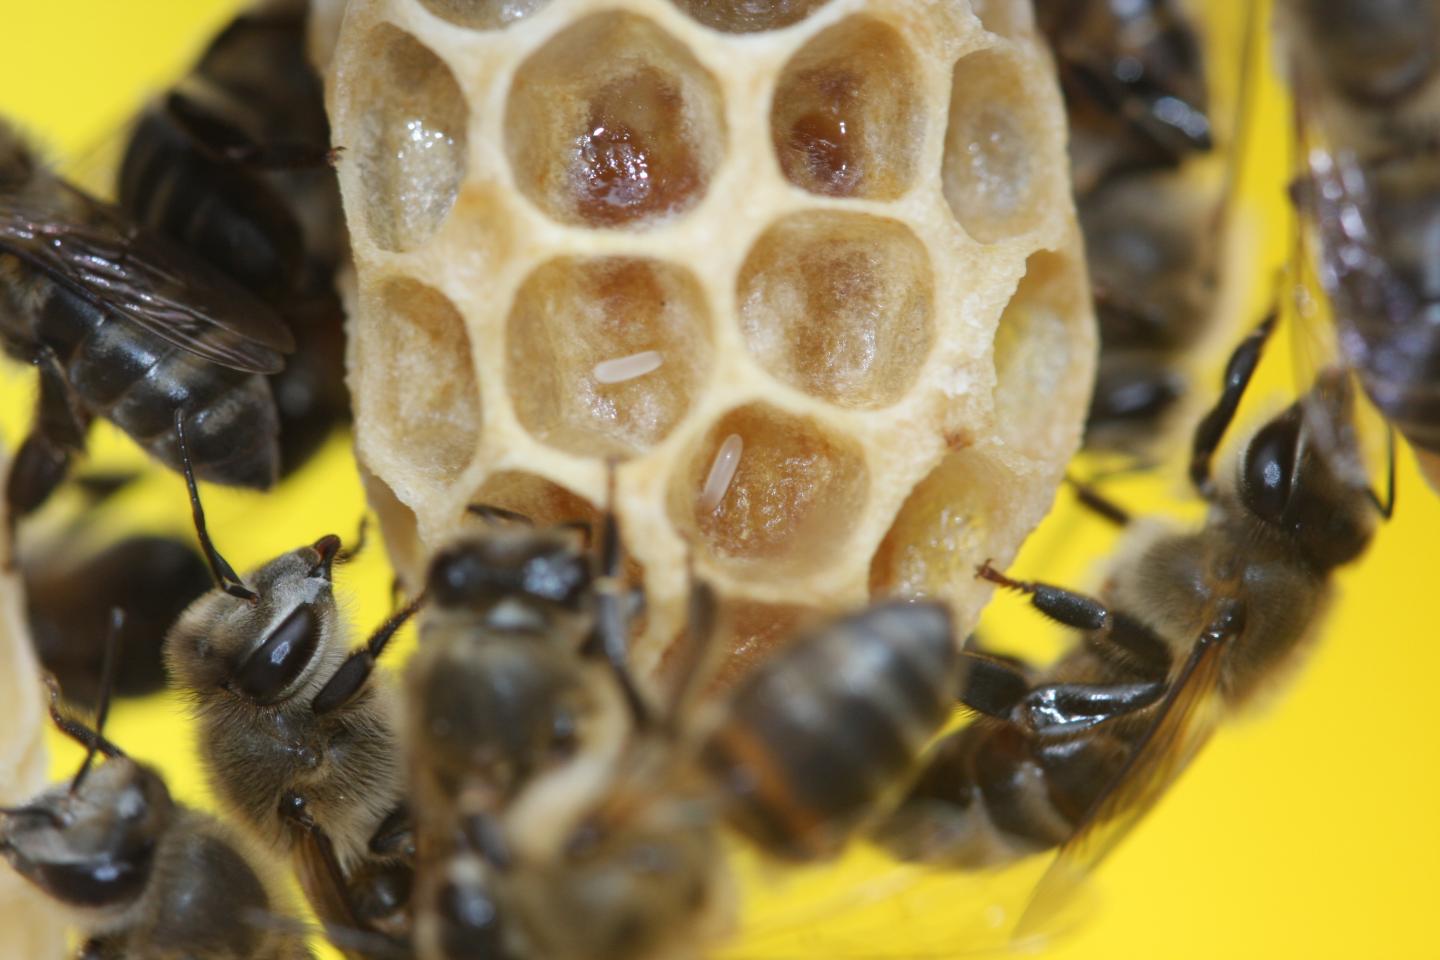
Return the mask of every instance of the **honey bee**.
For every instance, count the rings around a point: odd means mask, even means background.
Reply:
[[[1440,409],[1434,397],[1440,369],[1440,327],[1436,321],[1440,289],[1433,265],[1433,238],[1440,223],[1440,112],[1436,99],[1440,86],[1440,7],[1428,0],[1385,3],[1344,2],[1321,4],[1304,0],[1287,0],[1280,7],[1288,53],[1298,141],[1304,162],[1293,194],[1309,227],[1297,237],[1297,259],[1306,264],[1317,261],[1319,279],[1329,299],[1340,356],[1352,367],[1377,411],[1409,442],[1431,486],[1440,489]]]
[[[287,322],[298,346],[282,370],[268,378],[280,419],[280,475],[286,475],[305,462],[336,425],[349,419],[349,401],[344,382],[343,310],[336,291],[335,272],[349,257],[337,180],[330,164],[330,139],[321,83],[306,58],[306,1],[283,0],[240,15],[213,40],[188,77],[144,111],[134,126],[118,175],[118,204],[137,221],[190,249],[269,304]]]
[[[1015,581],[985,565],[978,575],[1003,587],[1024,592],[1043,615],[1083,632],[1069,652],[1046,670],[974,653],[961,700],[981,716],[938,744],[915,786],[880,835],[900,855],[976,869],[1058,846],[1062,850],[1037,890],[1021,930],[1047,921],[1080,879],[1112,849],[1170,786],[1224,718],[1244,708],[1303,657],[1328,599],[1332,572],[1359,557],[1370,543],[1378,516],[1390,511],[1366,482],[1353,420],[1354,389],[1344,368],[1327,367],[1306,394],[1251,435],[1239,457],[1233,482],[1218,485],[1210,481],[1210,463],[1275,322],[1273,314],[1233,352],[1220,401],[1194,432],[1194,477],[1211,510],[1199,530],[1183,531],[1138,524],[1096,599],[1048,584]],[[1129,516],[1111,504],[1107,516],[1124,522]]]
[[[165,639],[164,654],[172,685],[190,698],[199,727],[199,749],[209,781],[224,810],[274,850],[290,859],[315,912],[329,928],[377,935],[387,950],[403,943],[407,935],[412,849],[402,753],[392,692],[373,669],[395,632],[415,611],[414,603],[394,615],[359,648],[350,652],[332,591],[332,570],[342,544],[333,534],[274,558],[241,581],[210,543],[188,459],[184,462],[199,538],[220,584],[183,612]]]
[[[960,671],[948,609],[936,603],[881,603],[815,629],[751,673],[714,705],[697,703],[705,657],[693,657],[660,708],[647,708],[621,754],[587,788],[577,790],[575,777],[540,776],[502,812],[470,819],[461,844],[424,883],[434,885],[433,910],[417,918],[422,957],[432,960],[485,956],[607,959],[695,954],[724,928],[730,905],[721,826],[729,826],[771,857],[793,863],[831,858],[868,822],[905,781],[920,753],[947,717]],[[690,637],[706,636],[704,602],[692,614]]]
[[[60,730],[88,749],[84,761],[72,780],[50,788],[23,806],[0,810],[0,853],[15,871],[48,896],[72,911],[86,938],[77,955],[84,960],[156,960],[181,956],[198,960],[308,960],[313,957],[276,886],[253,859],[243,841],[216,819],[175,802],[159,772],[130,758],[102,735],[110,687],[104,683],[95,730],[59,712],[59,689],[52,683],[52,716]],[[109,759],[94,767],[97,751]]]
[[[128,611],[119,645],[127,652],[115,677],[115,696],[138,696],[157,691],[165,685],[161,649],[166,632],[182,611],[209,588],[211,580],[205,563],[191,545],[176,538],[154,534],[135,534],[78,552],[80,545],[65,537],[40,552],[22,554],[20,566],[25,585],[27,618],[38,656],[45,668],[56,675],[68,699],[82,706],[96,703],[102,647],[92,639],[100,636],[109,610],[117,607]]]
[[[1084,438],[1087,449],[1146,457],[1190,386],[1184,367],[1188,353],[1211,328],[1217,304],[1222,243],[1242,144],[1239,109],[1220,188],[1196,183],[1194,164],[1212,152],[1215,141],[1209,107],[1207,63],[1199,31],[1177,0],[1115,4],[1098,0],[1054,0],[1037,4],[1037,21],[1055,53],[1070,121],[1072,173],[1079,220],[1085,239],[1102,349]],[[1241,77],[1242,97],[1249,82]]]
[[[43,167],[29,146],[12,127],[0,120],[0,344],[10,356],[35,366],[40,374],[36,423],[12,462],[6,494],[12,518],[34,510],[60,484],[73,455],[83,450],[88,424],[96,417],[107,418],[168,467],[180,468],[172,427],[177,413],[187,416],[193,433],[195,468],[201,476],[222,484],[263,489],[274,484],[279,462],[276,407],[262,375],[278,372],[295,344],[287,328],[264,304],[201,259],[127,219],[119,210],[84,194]]]
[[[1071,123],[1072,166],[1076,193],[1086,195],[1103,181],[1134,170],[1175,167],[1188,157],[1209,151],[1213,145],[1203,50],[1198,32],[1177,0],[1138,0],[1121,4],[1098,0],[1040,0],[1036,4],[1036,22],[1054,50]]]

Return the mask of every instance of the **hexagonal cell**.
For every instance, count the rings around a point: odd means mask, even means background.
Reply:
[[[608,227],[645,226],[693,207],[702,198],[723,151],[725,134],[720,88],[685,46],[642,17],[620,11],[593,14],[556,35],[520,66],[510,91],[506,115],[506,150],[520,190],[552,218],[567,224]]]
[[[1040,456],[1047,454],[1047,446],[1059,441],[1052,437],[1056,418],[1053,413],[1055,403],[1074,392],[1068,389],[1084,360],[1071,327],[1084,313],[1078,306],[1085,302],[1086,288],[1081,269],[1072,258],[1042,251],[1031,256],[1015,295],[1002,313],[994,345],[996,380],[994,395],[995,414],[1000,433],[1011,445]]]
[[[358,470],[368,503],[379,519],[384,536],[383,541],[393,569],[407,591],[413,595],[421,585],[426,554],[419,540],[418,520],[414,512],[401,501],[392,488],[360,463]]]
[[[688,13],[699,22],[714,29],[729,33],[750,33],[781,28],[797,23],[826,4],[829,0],[674,0],[676,6]]]
[[[988,243],[1026,232],[1036,226],[1048,210],[1053,191],[1046,174],[1052,165],[1039,153],[1046,146],[1045,130],[1034,110],[1045,98],[1034,95],[1022,67],[1010,56],[997,50],[984,50],[959,59],[954,70],[942,169],[942,190],[955,216],[972,238]]]
[[[491,474],[468,500],[469,504],[482,504],[514,512],[528,518],[538,527],[574,524],[587,528],[591,536],[598,534],[603,514],[590,500],[544,477],[527,472],[506,470]],[[624,559],[627,582],[638,585],[643,582],[644,568],[628,552]],[[630,625],[637,631],[643,629],[643,619]]]
[[[879,407],[899,399],[910,388],[931,348],[934,336],[932,267],[926,249],[908,227],[896,221],[863,214],[826,211],[793,214],[777,222],[758,239],[741,269],[737,286],[741,329],[751,352],[774,376],[819,398],[848,407]]]
[[[507,385],[520,423],[542,442],[585,456],[629,456],[662,440],[684,415],[707,380],[711,361],[710,321],[704,295],[696,279],[685,269],[656,260],[618,258],[559,258],[540,266],[525,280],[516,296],[507,325]]]
[[[385,250],[404,251],[420,245],[439,229],[453,205],[465,173],[468,105],[453,75],[444,62],[411,35],[387,24],[380,24],[364,39],[364,58],[373,68],[355,72],[347,90],[354,127],[346,132],[348,156],[358,164],[368,230],[374,242]]]
[[[971,9],[986,31],[1007,38],[1034,31],[1033,11],[1030,3],[1022,0],[971,0]]]
[[[772,102],[771,135],[784,177],[799,187],[817,194],[891,200],[905,192],[913,180],[917,155],[923,142],[924,121],[915,58],[902,36],[892,27],[871,17],[855,16],[830,27],[811,40],[786,64]]]
[[[833,552],[845,543],[851,528],[839,519],[861,515],[868,495],[868,474],[860,447],[808,418],[789,415],[767,404],[754,404],[731,411],[714,425],[671,480],[668,507],[674,525],[706,553],[725,566],[758,574],[779,571],[791,572],[833,561]]]
[[[869,585],[872,596],[935,597],[952,602],[976,594],[975,568],[992,556],[991,519],[1004,517],[1014,478],[996,462],[971,448],[947,455],[934,470],[911,491],[873,557],[870,570]]]
[[[355,398],[358,406],[370,409],[359,414],[360,421],[374,424],[386,449],[427,480],[447,482],[468,465],[477,447],[481,422],[480,401],[469,340],[462,316],[446,297],[437,290],[405,277],[385,281],[364,311],[373,319],[379,311],[388,316],[383,325],[374,322],[360,325],[357,333],[358,369],[367,372]]]
[[[549,0],[420,0],[421,5],[438,17],[464,27],[486,30],[502,27],[530,15],[546,4]]]

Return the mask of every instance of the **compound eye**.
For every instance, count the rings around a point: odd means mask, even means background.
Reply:
[[[513,589],[508,572],[500,568],[490,559],[473,548],[463,546],[438,553],[431,566],[428,578],[428,593],[434,603],[442,607],[471,607],[480,609],[500,599]]]
[[[453,960],[494,960],[508,956],[499,910],[495,901],[484,887],[478,884],[452,882],[446,884],[440,893],[439,904],[442,921],[444,956]]]
[[[528,594],[570,609],[579,609],[590,588],[591,576],[588,560],[567,550],[561,551],[557,550],[538,554],[526,562],[523,572],[523,586]]]
[[[312,604],[306,603],[300,605],[282,620],[238,670],[231,687],[260,706],[274,703],[294,682],[314,656],[319,644],[321,627],[319,618]]]
[[[1301,418],[1298,408],[1292,407],[1257,432],[1246,449],[1242,469],[1242,497],[1247,507],[1261,519],[1277,525],[1281,524],[1289,501],[1299,441]]]

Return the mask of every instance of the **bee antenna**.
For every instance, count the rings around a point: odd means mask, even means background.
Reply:
[[[96,722],[86,755],[69,788],[70,795],[74,796],[79,790],[93,765],[94,759],[102,741],[103,731],[108,715],[116,676],[121,633],[125,620],[124,610],[115,606],[110,612],[109,628],[106,635],[99,701],[97,709]]]
[[[352,561],[363,551],[367,544],[367,539],[370,518],[368,513],[362,513],[353,546],[347,549],[340,550],[334,559],[340,563],[347,563]]]
[[[258,600],[258,595],[246,587],[241,579],[214,546],[209,536],[204,514],[184,433],[184,410],[177,409],[175,413],[175,427],[178,448],[192,509],[192,514],[198,538],[205,558],[217,585],[229,595],[254,603]]]

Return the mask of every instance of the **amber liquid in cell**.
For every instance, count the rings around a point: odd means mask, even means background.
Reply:
[[[642,70],[609,84],[591,102],[584,130],[576,139],[570,175],[576,211],[584,222],[599,226],[617,226],[673,212],[690,204],[700,184],[699,162],[685,128],[684,103],[676,87],[655,70]]]
[[[864,172],[858,149],[863,137],[861,104],[862,84],[859,77],[847,71],[837,72],[826,71],[809,74],[802,78],[799,86],[811,88],[819,96],[816,108],[800,116],[792,125],[786,138],[787,150],[781,150],[781,165],[787,180],[818,193],[835,196],[852,195],[860,189]]]

